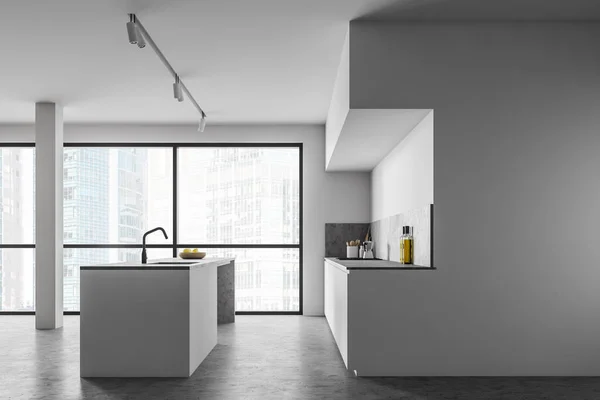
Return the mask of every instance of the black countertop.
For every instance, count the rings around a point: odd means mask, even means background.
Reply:
[[[409,264],[403,264],[396,262],[385,260],[340,260],[334,257],[326,257],[325,260],[330,263],[346,270],[436,270],[432,267],[427,267]]]

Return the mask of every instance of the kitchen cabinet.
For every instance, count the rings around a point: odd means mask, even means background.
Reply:
[[[424,376],[429,366],[426,361],[409,363],[406,359],[419,360],[418,350],[410,345],[414,338],[406,326],[415,325],[423,328],[423,334],[427,335],[426,328],[428,319],[436,310],[419,308],[419,288],[431,283],[435,268],[409,266],[383,260],[339,260],[326,257],[324,265],[324,306],[326,318],[345,365],[348,370],[359,376]]]
[[[345,271],[325,261],[325,274],[324,278],[325,290],[324,305],[326,318],[345,364],[348,368],[348,290],[347,286],[348,280],[348,273]]]

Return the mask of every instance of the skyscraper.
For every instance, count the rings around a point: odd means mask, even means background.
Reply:
[[[109,243],[140,244],[143,232],[147,229],[148,203],[148,190],[146,168],[148,159],[147,148],[117,148],[111,153],[112,165],[117,167],[110,170],[116,170],[116,176],[111,177],[116,184],[111,191],[111,222],[114,226],[110,228],[111,235]],[[118,261],[139,261],[139,251],[130,249],[118,249]],[[114,210],[118,210],[118,215],[114,216]]]
[[[186,185],[185,194],[180,196],[180,237],[183,242],[239,245],[248,244],[299,244],[300,206],[298,149],[289,148],[250,147],[246,148],[224,147],[222,148],[184,149],[180,152],[182,183]],[[240,311],[299,311],[299,248],[241,248],[208,249],[210,256],[236,257],[236,309]]]
[[[64,191],[63,195],[64,225],[64,244],[95,243],[107,243],[109,234],[108,201],[109,175],[109,160],[107,148],[65,148],[63,178]],[[79,310],[79,267],[83,264],[95,264],[108,261],[107,253],[94,249],[80,249],[66,248],[64,252],[64,310]]]
[[[142,233],[146,228],[146,181],[145,166],[147,162],[147,150],[137,148],[68,147],[64,151],[64,242],[77,244],[138,243]],[[79,310],[79,302],[80,266],[120,261],[130,261],[139,256],[139,251],[134,249],[71,248],[65,248],[64,253],[64,310]]]

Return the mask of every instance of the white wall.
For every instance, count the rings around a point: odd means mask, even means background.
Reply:
[[[350,85],[349,31],[346,36],[342,50],[340,63],[338,67],[334,88],[326,123],[326,153],[325,164],[327,165],[331,158],[346,118],[349,112],[350,98]]]
[[[406,374],[427,375],[600,375],[600,254],[598,222],[600,218],[600,54],[598,50],[599,24],[380,24],[363,22],[351,23],[351,108],[431,108],[435,110],[434,174],[435,207],[434,246],[436,270],[427,274],[406,272],[406,285],[397,291],[398,302],[414,306],[400,308],[395,318],[406,320],[406,329],[396,342],[407,347],[403,358]]]
[[[431,111],[414,128],[373,170],[371,174],[371,221],[375,221],[433,203],[433,111]]]
[[[35,126],[31,124],[0,124],[0,142],[11,142],[34,143],[35,141]]]
[[[370,206],[370,177],[368,173],[326,173],[324,168],[325,150],[325,134],[323,126],[282,125],[256,126],[207,126],[204,133],[197,132],[197,125],[78,125],[66,124],[64,134],[65,142],[241,142],[288,142],[303,143],[304,211],[303,259],[304,263],[304,315],[323,315],[323,267],[325,222],[365,222],[369,220]],[[0,141],[33,141],[33,126],[23,125],[0,125]]]

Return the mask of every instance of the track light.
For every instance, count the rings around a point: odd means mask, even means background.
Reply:
[[[134,14],[129,14],[130,16],[130,20],[126,25],[130,44],[137,44],[138,42],[138,34],[139,36],[135,22],[135,18]],[[142,40],[143,42],[143,37]]]
[[[142,23],[137,17],[136,14],[129,14],[129,21],[127,24],[127,30],[130,44],[136,44],[141,48],[145,47],[147,43],[152,50],[153,50],[175,80],[173,84],[173,96],[181,103],[184,99],[184,93],[189,101],[197,110],[201,116],[199,123],[198,131],[203,132],[205,128],[207,116],[188,89],[184,83],[180,79],[178,74],[160,50]]]
[[[174,98],[181,102],[183,101],[183,96],[181,84],[180,80],[178,75],[176,75],[175,81],[173,84],[173,88]]]
[[[206,125],[206,116],[203,114],[201,119],[199,125],[198,131],[203,133]]]
[[[146,45],[146,43],[142,34],[136,26],[137,40],[137,45],[140,49],[145,47]]]

